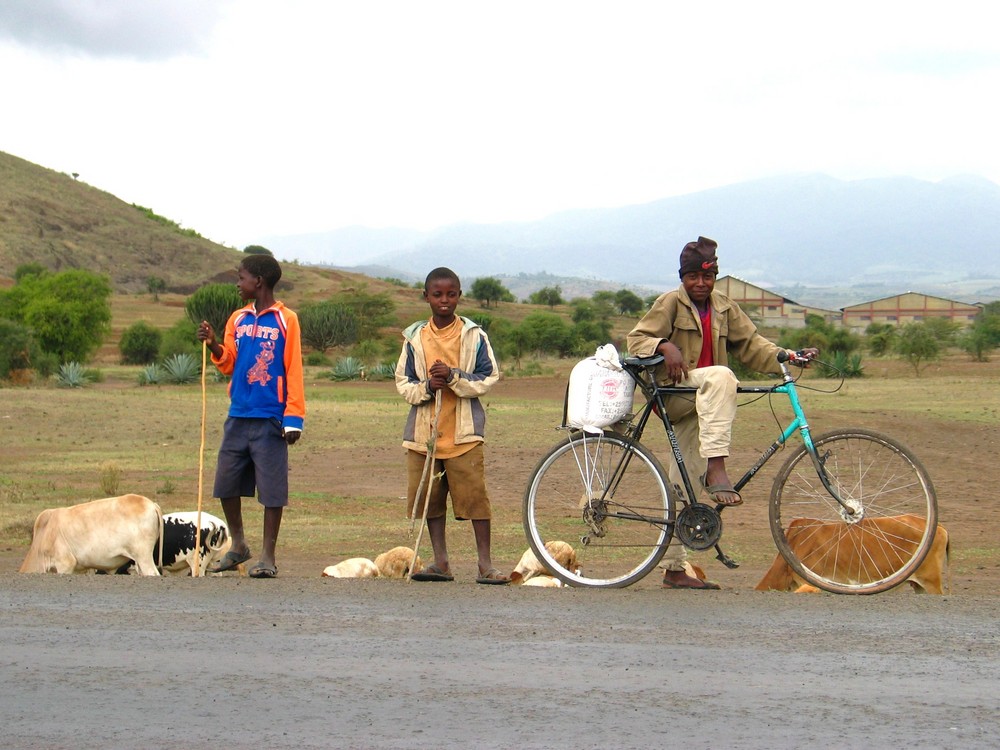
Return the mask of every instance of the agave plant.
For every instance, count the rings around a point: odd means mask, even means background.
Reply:
[[[382,362],[374,365],[368,372],[368,380],[386,380],[393,379],[395,375],[395,367],[394,363],[386,362]]]
[[[76,388],[85,386],[90,380],[82,364],[74,361],[65,363],[60,366],[57,376],[57,382],[59,386]]]
[[[163,380],[164,374],[164,370],[156,363],[145,366],[139,373],[139,386],[159,384]]]
[[[363,370],[363,366],[359,359],[352,357],[344,357],[336,362],[331,372],[331,379],[339,381],[356,380],[361,378]]]
[[[193,354],[177,354],[166,359],[163,364],[163,368],[166,373],[166,378],[169,382],[179,384],[186,384],[194,381],[200,376],[200,363]]]

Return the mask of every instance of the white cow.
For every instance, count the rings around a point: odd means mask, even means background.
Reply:
[[[365,558],[350,558],[334,565],[328,566],[323,570],[322,577],[348,578],[372,578],[380,576],[379,569],[372,560]]]
[[[136,494],[102,499],[64,508],[46,509],[39,514],[34,523],[31,546],[19,570],[23,573],[81,573],[91,569],[112,572],[133,560],[140,574],[154,576],[160,575],[153,554],[154,546],[162,541],[163,517],[160,507],[150,499]]]
[[[159,556],[159,546],[154,547],[154,556],[161,564],[161,572],[185,575],[194,575],[195,563],[195,529],[199,515],[197,511],[167,513],[163,518],[164,529],[163,536],[163,556]],[[202,511],[198,566],[198,576],[205,576],[209,566],[224,556],[231,546],[231,539],[228,527],[225,521],[211,514]],[[117,573],[128,573],[134,567],[131,561],[120,568]]]

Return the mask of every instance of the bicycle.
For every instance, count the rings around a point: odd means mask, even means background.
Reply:
[[[690,550],[716,549],[718,559],[729,568],[739,567],[720,547],[723,505],[698,502],[664,404],[666,396],[693,396],[696,388],[656,384],[653,373],[663,356],[627,358],[621,363],[647,401],[643,409],[597,435],[574,429],[539,461],[531,476],[523,500],[523,525],[532,551],[551,573],[569,585],[588,587],[624,587],[639,581],[659,564],[673,535]],[[778,357],[782,377],[775,385],[737,387],[740,394],[786,395],[794,416],[783,427],[776,414],[780,434],[733,486],[739,492],[795,434],[802,443],[789,455],[774,480],[769,503],[769,526],[778,552],[804,581],[831,593],[876,594],[902,583],[919,567],[931,547],[937,527],[937,502],[933,485],[924,467],[908,448],[887,435],[864,428],[838,429],[813,438],[787,361],[802,367],[810,360],[781,351]],[[639,441],[653,416],[661,421],[684,486],[671,488],[667,474],[656,455]],[[546,542],[578,540],[575,568],[565,567],[546,547]],[[820,527],[832,528],[834,542],[799,555],[802,540]],[[913,533],[906,537],[892,533],[886,519],[904,517]]]

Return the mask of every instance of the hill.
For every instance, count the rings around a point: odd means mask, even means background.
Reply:
[[[1000,186],[978,177],[958,177],[936,183],[909,178],[844,181],[821,175],[802,175],[752,181],[633,206],[558,213],[538,221],[488,225],[462,224],[424,233],[354,228],[318,234],[269,238],[268,244],[277,254],[340,267],[379,268],[383,275],[413,276],[425,267],[427,257],[438,258],[466,277],[549,273],[565,287],[572,277],[661,290],[676,285],[676,258],[682,245],[700,234],[719,240],[722,270],[806,304],[832,308],[911,290],[972,302],[1000,298]]]
[[[240,250],[219,245],[145,208],[125,203],[115,196],[68,176],[0,151],[0,279],[11,280],[18,266],[34,262],[54,271],[82,268],[108,275],[117,294],[132,294],[146,291],[148,277],[161,277],[166,283],[165,295],[187,295],[205,283],[235,281],[235,270],[244,255]],[[373,292],[400,289],[357,273],[283,262],[282,297],[297,305],[343,289],[370,285]]]

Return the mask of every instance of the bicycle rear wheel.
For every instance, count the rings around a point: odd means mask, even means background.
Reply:
[[[656,567],[665,551],[673,530],[674,504],[663,469],[656,457],[643,446],[628,441],[607,430],[603,435],[595,436],[580,432],[571,435],[542,458],[531,476],[523,499],[523,524],[528,541],[536,557],[557,577],[570,585],[590,587],[625,587],[639,580]],[[575,549],[575,560],[554,553],[546,545],[552,542],[566,542]]]
[[[809,584],[833,593],[868,594],[883,592],[903,582],[916,571],[931,548],[937,528],[937,503],[934,488],[924,467],[907,448],[886,435],[865,429],[846,429],[828,433],[813,439],[816,451],[833,489],[856,513],[847,512],[824,487],[808,451],[803,445],[787,459],[775,480],[770,501],[770,519],[772,535],[780,553],[795,572]]]

